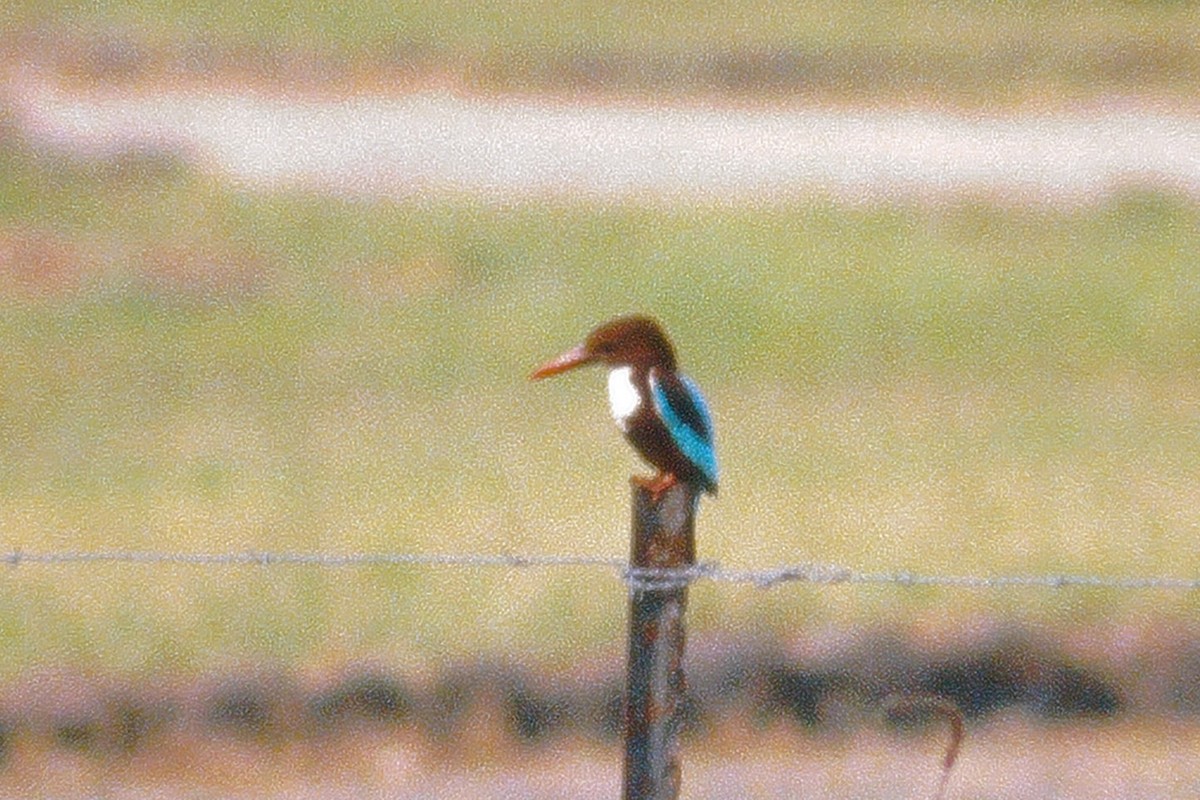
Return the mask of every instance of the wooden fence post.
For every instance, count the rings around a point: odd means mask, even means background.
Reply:
[[[679,736],[682,727],[686,684],[683,667],[687,581],[665,581],[658,587],[636,581],[638,569],[687,569],[695,563],[694,519],[696,503],[695,489],[679,482],[656,499],[647,489],[634,481],[631,554],[631,568],[635,579],[630,585],[629,645],[624,710],[625,755],[623,800],[677,800],[680,785]]]

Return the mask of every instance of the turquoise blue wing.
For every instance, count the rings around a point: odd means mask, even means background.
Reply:
[[[706,482],[704,488],[709,491],[714,491],[718,482],[719,472],[713,440],[713,425],[707,405],[698,387],[685,376],[651,370],[649,381],[654,406],[678,449],[696,468]]]

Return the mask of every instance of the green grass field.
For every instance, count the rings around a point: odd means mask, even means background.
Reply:
[[[33,157],[9,134],[0,161],[0,550],[91,550],[558,553],[623,556],[627,549],[628,473],[641,469],[610,423],[598,371],[531,385],[527,372],[609,316],[637,309],[659,315],[675,336],[686,370],[705,387],[715,414],[724,477],[720,496],[701,507],[700,556],[742,568],[822,560],[866,570],[947,573],[1077,572],[1193,577],[1200,573],[1200,275],[1200,209],[1166,195],[1130,194],[1089,209],[1014,209],[962,201],[943,206],[851,208],[830,204],[672,210],[584,204],[367,203],[293,194],[251,194],[170,165],[83,166]],[[59,567],[23,565],[0,580],[0,640],[7,674],[41,662],[110,669],[187,670],[264,657],[311,664],[366,657],[416,665],[484,652],[529,652],[552,662],[619,639],[624,623],[624,587],[608,572],[480,572],[401,569]],[[825,623],[947,623],[980,615],[1070,623],[1195,613],[1197,600],[1184,594],[783,587],[772,591],[701,584],[693,593],[694,629],[769,632]]]

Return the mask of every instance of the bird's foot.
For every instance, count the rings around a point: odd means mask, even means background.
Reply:
[[[657,502],[663,493],[676,484],[678,480],[674,474],[669,472],[663,472],[651,478],[639,476],[633,476],[630,481],[635,485],[649,491],[653,501]]]

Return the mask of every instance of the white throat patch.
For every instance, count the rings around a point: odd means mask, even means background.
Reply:
[[[641,404],[641,397],[632,379],[633,368],[629,365],[611,369],[608,376],[608,394],[613,418],[619,428],[623,431],[627,431],[629,420]]]

